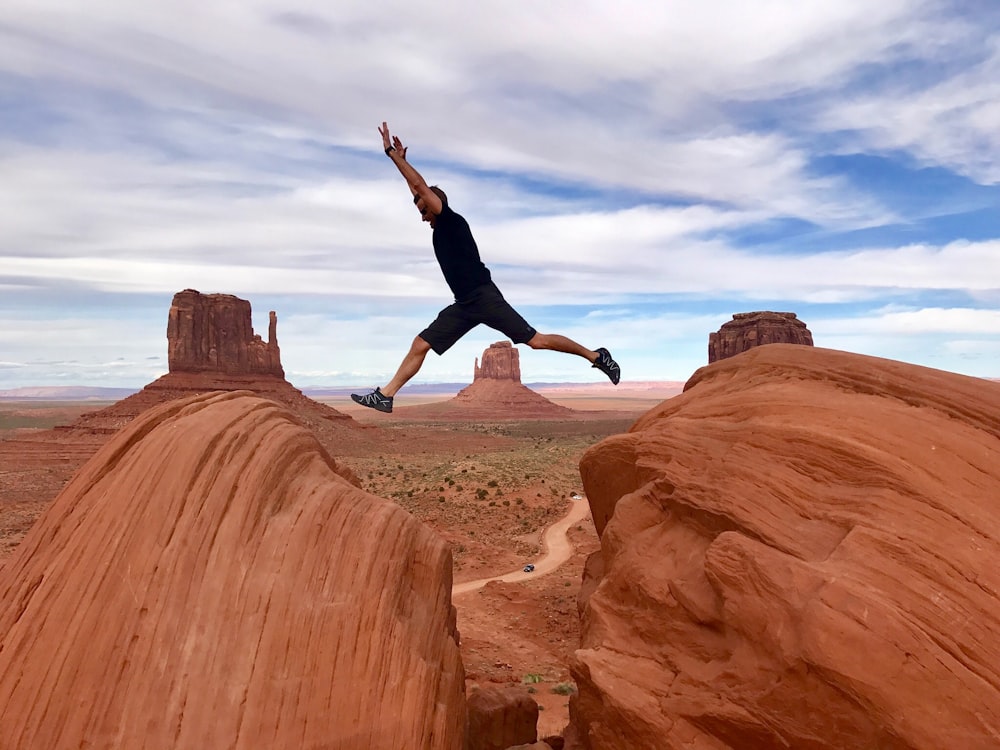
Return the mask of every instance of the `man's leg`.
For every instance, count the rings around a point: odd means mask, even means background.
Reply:
[[[506,301],[494,284],[483,288],[480,294],[478,309],[480,321],[502,332],[516,344],[525,343],[533,349],[547,349],[577,355],[590,361],[593,367],[600,369],[616,386],[620,379],[620,368],[606,348],[591,350],[564,335],[539,333]]]
[[[403,360],[394,376],[385,389],[375,388],[372,392],[365,394],[351,394],[352,400],[361,405],[382,412],[391,413],[393,409],[393,398],[397,391],[411,378],[418,372],[427,353],[432,347],[419,334],[414,340],[409,351]]]
[[[427,354],[431,348],[430,344],[418,335],[413,341],[410,349],[404,358],[396,373],[384,389],[381,389],[382,395],[391,398],[419,371]]]
[[[543,334],[537,332],[525,343],[533,349],[544,349],[573,354],[583,357],[590,361],[593,367],[599,369],[610,379],[613,384],[618,385],[620,378],[620,369],[618,364],[611,356],[609,351],[603,347],[593,351],[586,348],[569,338],[558,334]]]
[[[584,358],[593,363],[599,356],[598,352],[590,350],[563,335],[539,333],[507,302],[496,285],[492,283],[481,288],[474,303],[481,322],[503,333],[515,344],[524,343],[534,349],[544,349],[573,354]]]
[[[531,349],[551,350],[578,355],[593,363],[598,358],[598,353],[584,347],[568,337],[557,334],[545,334],[536,332],[526,343]]]

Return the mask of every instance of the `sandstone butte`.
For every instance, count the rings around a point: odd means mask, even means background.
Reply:
[[[354,426],[353,420],[347,415],[307,397],[285,379],[277,338],[277,317],[274,311],[269,312],[269,336],[266,342],[253,332],[250,302],[229,294],[204,294],[190,288],[174,294],[168,314],[167,333],[168,373],[148,384],[140,391],[102,410],[86,414],[65,430],[74,434],[111,435],[145,411],[168,401],[206,392],[248,390],[285,405],[316,431],[341,430]]]
[[[720,330],[709,334],[708,357],[709,364],[719,360],[734,356],[755,347],[775,343],[786,343],[813,346],[813,337],[805,323],[797,318],[794,312],[757,311],[753,312],[734,314],[731,320],[721,326]]]
[[[447,543],[396,505],[355,487],[308,429],[281,405],[246,392],[204,394],[172,401],[147,411],[110,439],[57,496],[0,571],[0,748],[58,750],[62,748],[285,748],[354,750],[462,748],[465,719],[464,676],[451,600],[451,555]]]
[[[468,408],[498,408],[518,412],[529,412],[539,415],[563,416],[573,414],[571,409],[558,405],[523,385],[521,380],[519,352],[509,341],[495,342],[483,352],[482,363],[477,360],[474,366],[474,382],[460,391],[452,401],[456,405]]]
[[[715,750],[745,748],[824,750],[996,750],[1000,741],[1000,384],[871,357],[775,343],[697,370],[681,395],[644,414],[628,432],[596,444],[582,458],[581,473],[601,539],[601,551],[588,559],[580,598],[583,640],[571,667],[580,693],[570,703],[573,740],[565,746],[590,750]]]
[[[457,393],[455,397],[439,403],[400,408],[395,412],[397,417],[410,418],[443,418],[473,420],[535,419],[570,418],[583,416],[574,410],[557,404],[522,384],[520,371],[519,352],[509,341],[495,342],[484,350],[481,361],[477,358],[474,367],[474,377],[472,383]]]

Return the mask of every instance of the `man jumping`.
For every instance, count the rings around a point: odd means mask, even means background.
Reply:
[[[454,295],[455,302],[442,310],[431,324],[415,337],[409,350],[392,379],[384,386],[364,395],[352,394],[352,399],[361,405],[388,413],[392,411],[393,399],[398,390],[418,372],[429,349],[441,355],[478,324],[484,324],[501,332],[516,344],[526,344],[533,349],[548,349],[577,355],[588,360],[617,386],[621,370],[606,348],[590,350],[563,335],[539,333],[506,301],[492,280],[490,272],[480,259],[478,248],[466,220],[450,208],[446,194],[436,186],[428,186],[422,176],[406,161],[406,150],[398,136],[391,136],[387,124],[383,122],[380,132],[386,154],[394,163],[406,181],[422,220],[430,224],[435,255],[446,281]]]

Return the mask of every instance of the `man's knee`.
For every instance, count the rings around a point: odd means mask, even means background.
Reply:
[[[431,349],[431,345],[424,339],[418,335],[414,339],[411,345],[411,354],[425,354]]]
[[[548,348],[545,334],[543,334],[536,332],[529,340],[524,343],[532,349],[544,349]]]

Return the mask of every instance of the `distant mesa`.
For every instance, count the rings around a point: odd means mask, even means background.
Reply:
[[[476,359],[474,370],[474,382],[482,379],[510,381],[520,384],[521,380],[519,361],[519,351],[508,341],[494,343],[483,352],[481,366],[479,358]]]
[[[203,294],[191,288],[174,295],[168,316],[167,333],[168,373],[147,385],[142,390],[103,410],[85,415],[65,429],[111,434],[149,408],[174,399],[207,392],[247,390],[285,405],[301,417],[313,428],[320,428],[334,422],[354,424],[352,417],[309,398],[285,380],[277,339],[277,317],[274,311],[269,312],[269,336],[266,342],[253,331],[251,306],[249,301],[227,294]]]
[[[474,369],[473,383],[460,391],[450,402],[459,408],[493,412],[500,416],[569,416],[574,414],[574,410],[555,404],[522,384],[519,363],[519,351],[508,341],[493,343],[483,353],[481,361],[477,358]]]
[[[213,393],[175,400],[146,412],[106,443],[60,492],[4,565],[0,599],[0,748],[297,748],[462,750],[465,729],[464,675],[451,599],[452,561],[448,543],[396,504],[359,489],[294,413],[274,402],[245,392]]]
[[[519,352],[508,340],[492,344],[475,360],[472,383],[459,391],[453,398],[433,403],[399,407],[394,410],[394,417],[405,419],[480,420],[497,420],[562,418],[573,419],[581,413],[550,401],[521,383]]]
[[[267,375],[284,378],[276,332],[277,321],[275,311],[269,312],[269,337],[267,343],[253,332],[250,302],[229,294],[202,294],[195,290],[187,289],[174,295],[169,313],[167,333],[169,373],[207,373],[229,375]]]
[[[812,335],[804,322],[798,319],[794,312],[759,311],[733,314],[733,320],[722,325],[718,332],[709,333],[708,362],[711,363],[734,356],[755,347],[768,344],[783,343],[813,346]]]

